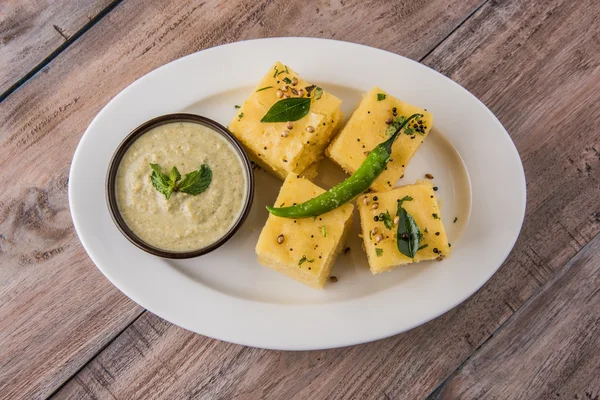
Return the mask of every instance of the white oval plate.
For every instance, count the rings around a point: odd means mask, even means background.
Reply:
[[[416,62],[382,50],[344,42],[304,38],[275,38],[234,43],[198,52],[168,64],[139,79],[110,101],[91,123],[77,147],[70,172],[69,201],[75,228],[86,251],[103,274],[126,295],[158,316],[192,331],[229,342],[271,349],[322,349],[363,343],[403,332],[426,322],[458,305],[482,286],[502,264],[515,243],[524,218],[526,190],[522,164],[511,138],[493,114],[476,98],[453,81]],[[267,215],[264,205],[273,203],[282,182],[261,171],[256,173],[256,194],[252,211],[242,229],[227,244],[207,256],[185,261],[167,260],[148,255],[129,243],[112,223],[105,199],[105,179],[109,160],[121,140],[134,128],[153,117],[173,112],[189,112],[205,115],[227,125],[236,113],[235,104],[241,104],[276,59],[291,66],[309,81],[321,85],[341,98],[347,117],[358,103],[361,94],[378,85],[399,98],[428,109],[434,116],[434,129],[409,166],[399,185],[411,183],[429,173],[434,174],[442,205],[442,215],[454,251],[445,261],[420,263],[375,276],[370,275],[357,235],[358,220],[349,243],[351,251],[339,258],[332,272],[340,281],[327,284],[323,291],[314,290],[258,264],[253,249]],[[338,167],[327,161],[322,163],[317,183],[327,187],[345,178]]]

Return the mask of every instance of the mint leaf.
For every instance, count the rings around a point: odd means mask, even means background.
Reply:
[[[265,122],[269,123],[280,122],[296,121],[302,118],[308,114],[310,107],[311,98],[290,97],[292,98],[283,99],[277,102],[272,106],[261,120],[261,122]]]
[[[178,185],[178,190],[184,193],[193,195],[197,195],[203,192],[207,189],[210,184],[212,180],[212,172],[209,166],[204,164],[197,170],[189,173],[185,175]]]
[[[196,171],[191,172],[187,174],[182,178],[177,168],[173,166],[169,175],[163,174],[160,170],[160,166],[157,164],[149,163],[153,171],[150,177],[152,184],[156,190],[165,195],[165,198],[168,200],[173,192],[181,191],[188,194],[195,195],[199,194],[205,191],[211,182],[212,178],[212,172],[208,166],[204,164]]]
[[[415,255],[419,248],[420,242],[422,236],[419,228],[412,216],[406,212],[406,211],[402,206],[402,202],[398,202],[398,206],[397,215],[400,216],[397,231],[397,247],[401,254],[414,259]]]
[[[170,180],[172,185],[174,186],[181,178],[181,176],[179,172],[175,166],[173,166],[170,173]]]
[[[377,95],[377,101],[381,101],[386,99],[386,95],[387,94],[379,93]]]
[[[170,199],[169,198],[173,190],[171,183],[170,177],[162,173],[158,164],[149,163],[153,171],[150,177],[152,184],[157,191],[164,195],[166,199]]]

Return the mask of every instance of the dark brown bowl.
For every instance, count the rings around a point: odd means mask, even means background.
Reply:
[[[151,254],[161,257],[175,259],[193,258],[210,252],[221,246],[235,234],[246,218],[252,205],[254,190],[254,179],[250,161],[242,146],[229,130],[217,122],[202,116],[191,114],[180,113],[165,115],[149,120],[132,131],[119,145],[110,162],[106,182],[106,197],[111,216],[121,233],[132,243],[139,248]],[[115,184],[117,171],[123,156],[133,142],[152,128],[162,125],[177,122],[191,122],[206,126],[219,133],[229,141],[239,154],[243,164],[248,184],[248,192],[243,209],[238,219],[229,231],[221,238],[213,244],[197,250],[185,252],[175,252],[162,249],[149,245],[139,238],[126,224],[118,208],[115,190]]]

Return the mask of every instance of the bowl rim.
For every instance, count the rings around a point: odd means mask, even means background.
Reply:
[[[110,161],[106,177],[106,200],[111,217],[120,232],[134,245],[144,251],[156,256],[172,259],[184,259],[197,257],[208,253],[218,248],[230,239],[239,229],[249,214],[254,199],[254,177],[251,162],[242,145],[228,129],[219,123],[209,118],[200,115],[187,113],[174,113],[159,116],[145,122],[134,129],[125,137],[117,147]],[[190,122],[205,126],[220,134],[234,147],[241,159],[246,178],[248,188],[243,208],[236,221],[226,234],[210,245],[191,251],[179,252],[165,250],[148,244],[136,235],[125,222],[119,209],[116,197],[116,175],[123,157],[131,145],[140,137],[152,129],[163,125],[178,122]]]

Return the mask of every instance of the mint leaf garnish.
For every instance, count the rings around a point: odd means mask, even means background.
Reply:
[[[193,195],[197,195],[203,192],[207,189],[210,184],[212,180],[212,171],[205,163],[197,170],[189,173],[185,175],[181,181],[178,186],[178,190],[184,193]]]
[[[150,177],[152,184],[155,188],[158,191],[164,195],[166,199],[169,199],[172,192],[174,186],[171,185],[171,180],[169,176],[161,172],[158,164],[149,163],[153,171]]]
[[[196,171],[191,172],[187,174],[182,178],[177,168],[173,166],[169,175],[162,173],[158,164],[149,163],[153,171],[150,177],[152,184],[157,191],[164,195],[167,201],[173,192],[180,191],[187,194],[196,195],[205,191],[211,182],[212,178],[212,172],[208,166],[204,164]]]

